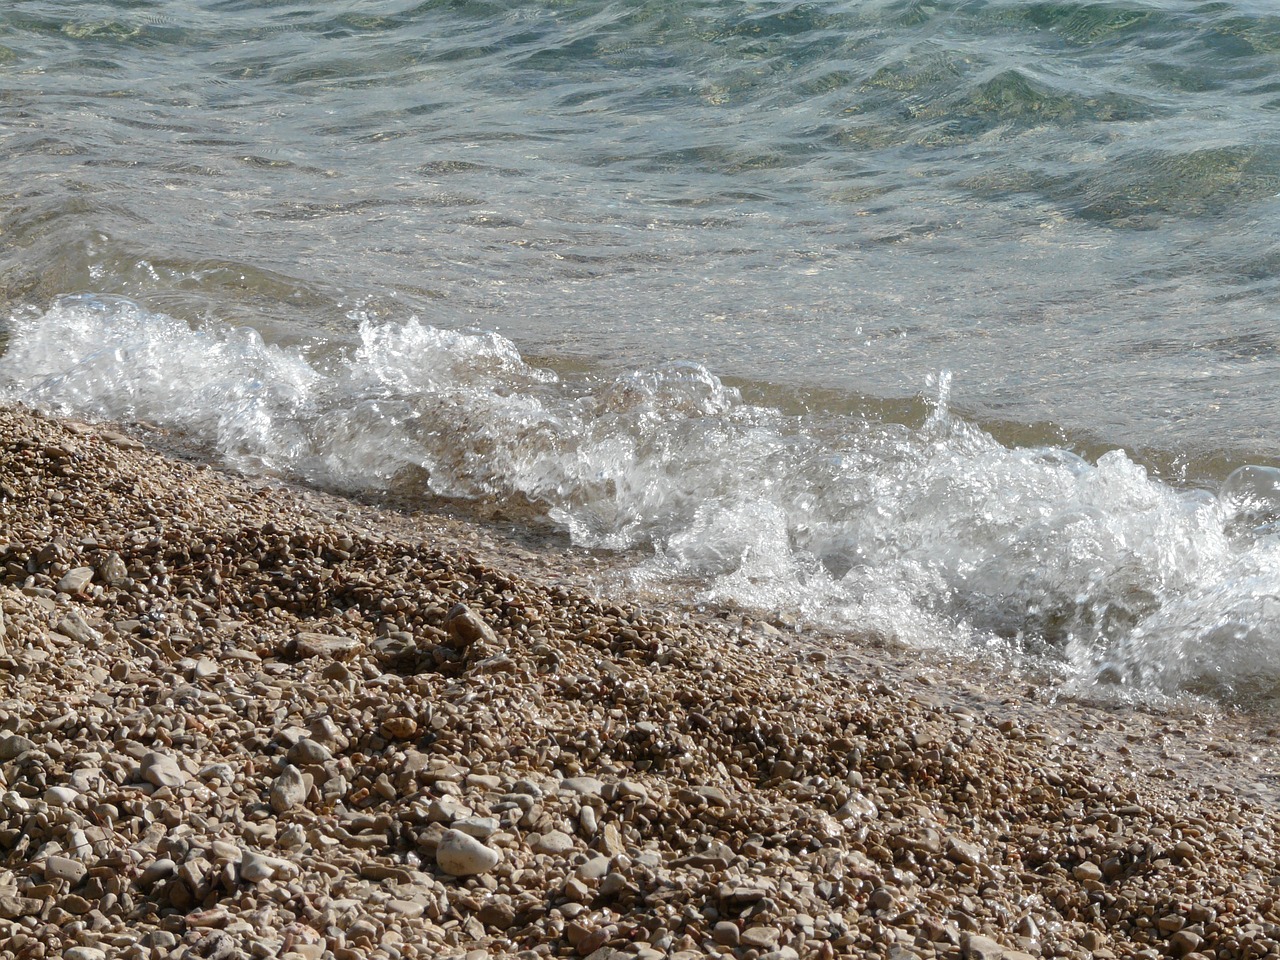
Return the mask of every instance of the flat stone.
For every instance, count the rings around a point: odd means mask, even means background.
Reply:
[[[597,842],[600,851],[611,857],[625,852],[625,845],[622,839],[621,833],[616,823],[611,822],[606,824],[600,832]]]
[[[101,643],[102,637],[101,633],[90,625],[78,614],[71,613],[59,621],[55,627],[55,631],[83,646],[91,648],[95,648]]]
[[[740,944],[744,947],[759,950],[772,950],[777,946],[780,936],[780,932],[776,927],[766,926],[752,926],[742,931],[740,937]]]
[[[23,736],[14,734],[0,738],[0,762],[7,762],[35,748],[34,742]]]
[[[478,840],[486,840],[499,830],[500,822],[496,817],[485,817],[473,816],[460,819],[450,824],[451,828],[458,830]]]
[[[515,782],[510,790],[512,794],[529,796],[537,799],[544,796],[544,791],[538,784],[526,779],[522,779]]]
[[[553,830],[532,839],[530,843],[530,849],[535,853],[557,856],[571,851],[574,847],[574,841],[570,836],[560,831]]]
[[[575,870],[575,875],[582,879],[600,879],[608,874],[611,861],[609,857],[597,855],[580,864]]]
[[[709,804],[727,809],[730,807],[730,801],[723,791],[718,787],[706,785],[700,785],[692,788],[694,793],[706,800]]]
[[[58,904],[61,908],[74,915],[78,916],[82,916],[90,912],[94,905],[85,897],[73,894],[69,894],[63,896],[58,899]]]
[[[80,796],[79,792],[69,787],[61,786],[55,786],[47,789],[42,797],[50,806],[61,807],[71,805]]]
[[[736,858],[732,848],[721,842],[716,841],[711,843],[705,851],[700,851],[675,861],[678,865],[699,867],[704,869],[721,870],[727,869]]]
[[[616,786],[616,790],[615,795],[617,799],[622,800],[634,799],[643,802],[647,801],[649,797],[647,789],[640,782],[629,780],[622,780]]]
[[[485,873],[493,869],[501,859],[501,853],[484,845],[478,840],[460,831],[451,829],[443,834],[437,846],[436,857],[437,864],[444,872],[459,876],[464,876]]]
[[[333,754],[326,746],[310,738],[304,738],[295,743],[287,752],[286,757],[289,763],[303,766],[310,765],[321,765],[333,759]]]
[[[43,901],[37,898],[21,896],[13,893],[0,894],[0,919],[13,920],[26,916],[33,916],[39,914],[44,906]]]
[[[64,950],[62,954],[63,960],[105,960],[106,956],[105,951],[94,947],[84,946],[75,946]]]
[[[140,774],[144,780],[158,787],[180,787],[187,782],[187,775],[172,756],[154,751],[146,754],[140,761]]]
[[[94,570],[90,567],[78,567],[72,569],[61,578],[56,586],[57,592],[74,595],[80,593],[87,587],[94,577]]]
[[[501,930],[507,930],[515,922],[516,912],[515,908],[504,898],[490,898],[475,915],[486,926]]]
[[[210,849],[215,859],[219,861],[229,861],[238,863],[242,857],[243,851],[235,844],[229,841],[223,840],[214,840],[211,845]]]
[[[386,902],[387,909],[394,914],[411,919],[421,918],[425,910],[425,903],[409,900],[393,899]]]
[[[45,862],[44,873],[46,879],[56,879],[65,880],[73,886],[79,883],[87,873],[87,868],[83,862],[67,857],[54,855],[48,857]]]
[[[185,923],[189,928],[202,929],[215,929],[227,926],[231,919],[229,914],[224,908],[213,908],[186,914]]]
[[[234,782],[235,777],[233,768],[227,763],[214,763],[201,768],[198,773],[198,777],[203,781],[211,781],[215,780],[228,785]]]
[[[558,785],[559,790],[585,795],[600,796],[603,792],[604,782],[594,777],[584,776],[566,778],[560,781]]]
[[[982,851],[975,846],[952,838],[947,844],[947,857],[953,861],[965,865],[976,867],[982,862]]]
[[[473,815],[473,810],[453,797],[448,795],[438,798],[434,798],[428,806],[427,819],[432,822],[452,825],[456,821],[465,819]]]
[[[353,658],[363,646],[363,642],[356,638],[333,635],[304,632],[296,636],[296,651],[298,656],[305,659],[318,658],[344,661]]]

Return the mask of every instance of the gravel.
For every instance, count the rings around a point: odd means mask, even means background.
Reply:
[[[125,432],[0,410],[0,608],[4,612],[0,656],[0,957],[398,957],[787,958],[1256,957],[1280,954],[1275,806],[1248,792],[1271,762],[1263,728],[1189,709],[1145,710],[1046,701],[1034,684],[900,650],[872,637],[822,637],[740,611],[693,612],[657,598],[596,590],[608,561],[487,522],[434,513],[408,517],[272,482],[245,480],[153,451]]]

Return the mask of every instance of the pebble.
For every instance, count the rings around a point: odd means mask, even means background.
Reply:
[[[645,803],[649,798],[648,792],[643,784],[630,780],[623,780],[617,783],[614,796],[618,800],[637,800]]]
[[[961,940],[962,957],[966,960],[1006,960],[1007,952],[1005,947],[989,937],[975,934],[966,934]]]
[[[332,751],[324,745],[312,739],[304,738],[295,743],[287,752],[286,757],[290,764],[301,765],[321,765],[333,759]]]
[[[70,594],[77,594],[81,592],[87,587],[94,577],[94,570],[90,567],[76,567],[66,573],[58,582],[55,588],[59,593]]]
[[[739,945],[741,932],[736,923],[729,921],[719,921],[713,926],[712,937],[715,942],[723,946],[735,947]]]
[[[977,867],[982,861],[982,851],[974,845],[952,838],[947,843],[947,856],[952,860],[958,863],[973,867]]]
[[[739,941],[742,946],[751,949],[766,951],[774,949],[778,944],[780,932],[775,926],[751,926],[742,931]]]
[[[501,859],[501,853],[485,845],[478,840],[460,831],[451,829],[445,832],[437,845],[436,854],[437,865],[445,872],[457,876],[466,876],[486,873],[494,868]]]
[[[78,860],[67,857],[52,855],[45,860],[44,874],[47,879],[63,879],[75,887],[88,873],[86,865]]]
[[[321,493],[200,470],[125,446],[91,443],[96,426],[76,435],[84,456],[43,455],[72,443],[57,421],[0,408],[5,543],[0,545],[1,678],[10,682],[0,709],[0,942],[14,955],[51,958],[79,949],[126,957],[452,958],[581,956],[692,960],[707,951],[742,960],[879,956],[888,960],[1069,960],[1248,959],[1280,953],[1272,916],[1278,815],[1219,787],[1265,743],[1229,742],[1233,722],[1216,718],[1210,735],[1193,708],[1171,715],[1042,702],[996,675],[974,678],[879,645],[804,632],[753,629],[739,611],[695,612],[608,599],[586,588],[614,559],[520,552],[494,527],[495,554],[474,529],[446,519],[393,516]],[[1208,745],[1226,750],[1208,780],[1179,757]],[[68,570],[97,570],[75,593],[58,594]]]
[[[605,784],[597,778],[586,776],[575,776],[562,779],[558,785],[558,789],[582,795],[601,796],[603,792]]]
[[[438,823],[451,824],[468,818],[472,816],[473,811],[454,797],[446,795],[432,800],[428,807],[427,816],[429,821]]]
[[[0,762],[7,762],[35,748],[34,742],[27,737],[13,734],[0,738]]]
[[[867,901],[868,909],[877,912],[885,912],[896,908],[896,899],[893,892],[883,887],[878,887],[872,891]]]
[[[553,830],[541,835],[534,836],[529,842],[533,852],[554,856],[562,855],[572,850],[575,845],[572,837],[563,832]]]
[[[280,775],[272,782],[269,793],[269,802],[272,809],[280,815],[303,805],[307,796],[307,785],[302,772],[291,764],[285,766]]]
[[[139,768],[142,778],[146,781],[160,787],[182,787],[187,781],[188,777],[173,757],[159,752],[149,752],[141,759]]]
[[[316,633],[302,632],[295,639],[295,647],[298,656],[302,658],[313,658],[343,661],[353,659],[364,645],[357,638]]]
[[[101,633],[88,624],[79,614],[71,613],[59,620],[54,629],[59,633],[84,647],[96,648],[102,639]]]
[[[460,603],[454,605],[447,613],[445,624],[449,637],[455,646],[465,649],[476,643],[481,643],[493,647],[499,646],[497,635],[488,624],[465,604]]]
[[[1085,881],[1101,881],[1103,874],[1101,868],[1096,864],[1086,861],[1075,866],[1072,871],[1073,876],[1078,880]]]
[[[256,884],[269,879],[295,876],[298,872],[298,868],[287,860],[267,856],[256,851],[246,850],[241,856],[238,867],[240,878],[247,883]]]
[[[597,855],[589,858],[576,867],[575,873],[579,878],[597,880],[607,875],[610,869],[611,861],[608,856]]]
[[[494,817],[485,817],[471,816],[451,822],[450,827],[481,841],[486,840],[498,831],[500,825],[498,819]]]
[[[145,885],[150,885],[173,874],[176,870],[177,866],[173,859],[166,857],[154,860],[144,868],[139,877],[139,882]]]
[[[202,781],[215,781],[229,785],[235,781],[235,774],[231,765],[226,763],[215,763],[204,766],[200,769],[197,775]]]
[[[63,786],[55,786],[47,789],[43,795],[44,801],[53,807],[62,807],[71,805],[79,798],[80,794],[72,788]]]
[[[116,587],[128,578],[128,568],[118,553],[110,550],[98,565],[98,573],[101,580],[109,586]]]
[[[1169,948],[1172,955],[1180,957],[1199,949],[1204,941],[1200,935],[1189,929],[1183,928],[1172,934],[1169,939]]]
[[[412,717],[396,716],[384,720],[380,726],[380,732],[386,738],[392,740],[409,740],[416,734],[418,729],[416,721]]]

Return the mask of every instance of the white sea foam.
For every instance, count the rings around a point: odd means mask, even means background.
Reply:
[[[614,378],[562,380],[525,362],[511,343],[496,335],[449,332],[418,322],[360,324],[360,342],[341,350],[325,344],[286,350],[247,330],[191,326],[124,301],[77,296],[12,323],[0,373],[5,395],[70,413],[158,422],[202,437],[228,462],[242,469],[280,471],[351,492],[420,485],[423,493],[474,498],[524,497],[585,545],[611,549],[641,548],[638,576],[689,584],[705,597],[776,609],[812,622],[878,629],[917,644],[959,642],[1051,655],[1082,683],[1100,682],[1140,690],[1202,690],[1230,696],[1280,683],[1280,475],[1255,466],[1235,474],[1218,495],[1160,484],[1119,450],[1089,463],[1067,450],[1010,448],[948,412],[943,401],[922,427],[789,415],[749,404],[701,366],[676,364]]]

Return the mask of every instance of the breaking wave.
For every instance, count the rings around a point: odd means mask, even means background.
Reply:
[[[403,491],[476,500],[524,499],[584,546],[635,551],[640,576],[694,586],[700,597],[775,610],[814,624],[879,630],[916,644],[961,643],[1048,657],[1078,682],[1143,691],[1196,691],[1234,698],[1280,687],[1280,473],[1265,467],[1242,467],[1216,492],[1160,483],[1119,449],[1090,462],[1063,447],[1012,448],[948,411],[945,374],[928,420],[913,426],[844,415],[793,415],[751,403],[700,365],[676,363],[617,376],[564,377],[530,364],[500,335],[442,330],[414,319],[393,324],[358,317],[358,343],[275,346],[250,329],[190,325],[123,300],[80,295],[14,320],[0,368],[5,396],[78,416],[148,421],[194,435],[237,470],[286,474],[345,492]]]

